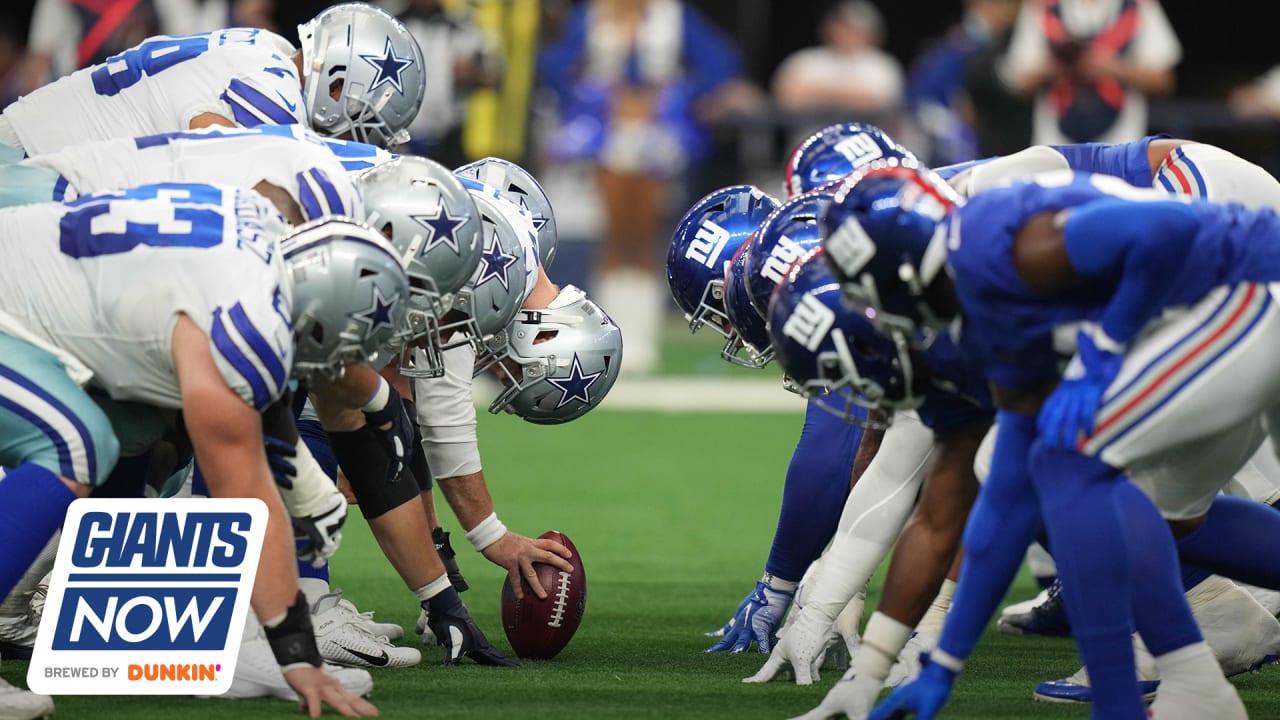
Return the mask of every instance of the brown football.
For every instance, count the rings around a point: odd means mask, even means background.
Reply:
[[[539,600],[526,583],[523,588],[524,598],[518,601],[509,584],[503,581],[501,601],[503,627],[513,650],[518,657],[526,659],[549,659],[555,657],[570,641],[581,623],[586,601],[586,577],[579,551],[568,537],[558,531],[549,531],[540,535],[538,539],[552,539],[566,546],[574,556],[568,560],[573,567],[573,572],[564,572],[548,564],[535,563],[539,581],[549,596],[544,600]]]

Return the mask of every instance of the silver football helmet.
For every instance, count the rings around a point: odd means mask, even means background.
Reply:
[[[302,224],[282,240],[281,248],[292,290],[292,316],[296,346],[294,376],[304,380],[316,377],[329,381],[340,379],[348,363],[375,362],[381,349],[399,345],[409,303],[409,281],[392,246],[377,231],[348,217],[333,217]]]
[[[355,177],[365,202],[368,223],[390,239],[407,271],[411,285],[405,341],[416,344],[423,353],[405,352],[401,359],[401,372],[410,377],[438,377],[444,370],[440,349],[439,322],[452,304],[452,295],[472,278],[480,262],[482,250],[480,217],[471,195],[451,171],[436,162],[418,156],[401,156],[362,172]]]
[[[408,128],[418,113],[425,91],[425,76],[421,49],[407,29],[390,14],[364,3],[345,3],[332,6],[298,28],[303,61],[303,90],[307,113],[312,129],[323,135],[337,137],[349,131],[355,140],[386,148],[409,141]]]
[[[489,407],[491,413],[507,410],[534,424],[560,424],[576,419],[600,403],[618,378],[623,356],[623,341],[620,329],[601,308],[575,286],[564,286],[547,308],[521,310],[506,330],[507,344],[506,359],[491,364],[506,386]]]
[[[535,231],[527,217],[507,210],[511,203],[477,192],[471,192],[483,227],[483,248],[479,264],[469,282],[455,294],[452,309],[441,319],[440,332],[443,348],[469,343],[476,347],[477,363],[485,364],[501,353],[505,345],[504,331],[532,290],[538,271],[535,250]]]
[[[538,259],[544,269],[549,268],[555,257],[558,237],[554,213],[548,196],[532,174],[519,165],[497,157],[488,157],[459,167],[455,171],[458,175],[475,179],[496,189],[501,196],[515,203],[529,212],[532,216],[538,238]]]

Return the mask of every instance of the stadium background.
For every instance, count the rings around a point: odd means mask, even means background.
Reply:
[[[654,378],[625,379],[599,411],[565,428],[540,428],[482,414],[480,438],[489,482],[506,524],[530,536],[554,527],[572,537],[584,556],[590,586],[586,618],[577,638],[559,658],[509,671],[468,666],[445,670],[433,649],[417,669],[376,671],[373,697],[384,717],[779,718],[801,713],[816,704],[839,673],[827,671],[818,687],[800,688],[784,682],[744,687],[738,680],[758,670],[762,655],[706,655],[704,632],[722,624],[759,573],[771,539],[785,467],[799,430],[802,406],[779,388],[776,372],[752,373],[719,361],[711,338],[690,336],[672,312],[663,335],[662,362]],[[1176,95],[1153,105],[1150,130],[1218,143],[1275,171],[1280,165],[1280,127],[1275,120],[1244,120],[1229,113],[1222,101],[1228,91],[1280,62],[1265,4],[1162,1],[1184,48]],[[1087,717],[1087,709],[1032,703],[1034,683],[1074,672],[1078,661],[1069,641],[1005,637],[990,631],[960,682],[948,718]],[[813,42],[825,2],[691,0],[739,44],[751,79],[765,88],[782,57]],[[704,191],[748,177],[777,183],[787,128],[810,119],[770,112],[717,126],[717,159],[710,171],[684,178],[682,209]],[[334,563],[334,582],[362,608],[412,628],[418,608],[387,565],[355,512],[342,551]],[[59,718],[282,717],[290,710],[278,701],[59,697]],[[877,1],[889,28],[885,47],[905,65],[959,17],[960,3]],[[478,2],[477,19],[505,30],[513,68],[528,62],[537,36],[538,0]],[[492,639],[505,647],[497,614],[501,572],[470,552],[460,559],[474,588],[463,597]],[[1236,680],[1254,717],[1280,717],[1275,669]],[[474,147],[526,163],[538,173],[536,153],[496,125],[511,120],[490,116],[490,126],[473,139]],[[590,286],[592,238],[566,237],[556,279]],[[0,7],[0,36],[21,43],[34,1],[19,0]],[[275,6],[276,27],[291,28],[329,3],[280,0]],[[7,679],[21,684],[26,663],[6,661],[0,670]],[[1020,599],[1033,594],[1032,582],[1023,576],[1009,597]],[[867,607],[877,601],[878,577]],[[484,102],[503,104],[502,92]]]

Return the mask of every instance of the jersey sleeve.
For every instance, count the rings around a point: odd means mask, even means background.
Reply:
[[[300,81],[291,60],[272,53],[264,56],[260,66],[253,74],[245,73],[231,78],[227,87],[219,97],[234,122],[243,127],[256,127],[260,125],[276,125],[305,124],[304,105]]]
[[[245,301],[214,308],[209,327],[210,346],[216,365],[227,384],[248,404],[258,410],[262,410],[279,398],[288,386],[288,368],[293,366],[291,332],[285,319],[288,309],[281,306],[281,298],[278,292],[271,309],[260,308],[261,312],[253,313],[246,309]]]
[[[428,466],[435,479],[461,476],[481,471],[476,428],[476,410],[472,395],[472,372],[474,364],[474,352],[468,344],[443,351],[445,373],[442,377],[417,380],[414,387],[419,422]]]

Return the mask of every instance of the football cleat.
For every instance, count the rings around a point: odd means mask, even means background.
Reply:
[[[1025,613],[1002,615],[997,624],[999,631],[1006,634],[1019,635],[1037,635],[1051,637],[1071,637],[1071,628],[1061,596],[1061,582],[1057,581],[1048,589],[1045,601],[1033,607]]]
[[[394,646],[386,637],[374,636],[364,624],[361,616],[342,606],[340,593],[330,593],[321,597],[312,608],[312,619],[318,647],[322,656],[329,662],[349,667],[408,667],[416,665],[421,661],[421,652],[414,648]]]
[[[362,612],[348,599],[341,597],[339,601],[339,607],[352,615],[352,621],[362,626],[375,637],[384,637],[391,641],[400,640],[404,635],[404,629],[400,624],[378,622],[373,619],[373,611],[366,611]],[[341,591],[336,589],[335,594],[341,595]]]
[[[215,697],[232,699],[262,697],[275,697],[296,702],[300,699],[286,680],[272,651],[271,647],[259,622],[251,615],[246,621],[245,629],[239,652],[233,681],[228,691]],[[364,669],[346,668],[325,662],[324,669],[337,680],[348,691],[359,696],[366,696],[371,692],[373,684],[370,674]]]
[[[15,686],[0,677],[0,718],[7,720],[35,720],[52,716],[55,710],[54,703],[51,697],[34,693]]]

